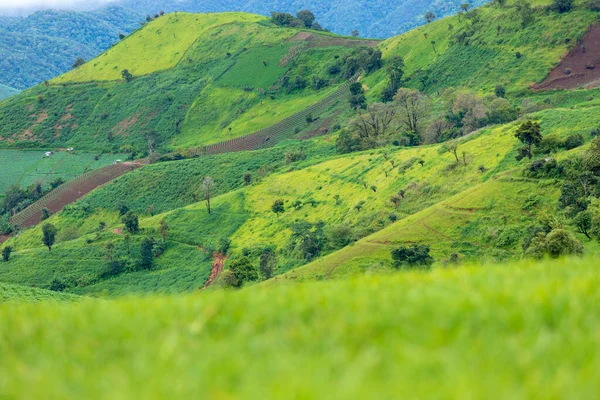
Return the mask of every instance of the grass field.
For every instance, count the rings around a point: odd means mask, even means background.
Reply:
[[[75,301],[81,298],[74,295],[59,293],[51,291],[10,284],[0,283],[0,305],[3,303],[47,303],[62,302]]]
[[[28,150],[24,151],[14,150],[0,150],[0,167],[4,173],[0,177],[0,197],[8,187],[15,184],[25,188],[34,183],[39,182],[48,185],[57,178],[67,181],[86,172],[111,164],[114,160],[124,158],[125,154],[105,155],[81,152],[71,153],[64,151],[56,152],[50,157],[45,157],[45,151]],[[98,160],[94,159],[98,155]]]
[[[236,22],[254,22],[265,18],[256,15],[240,13],[199,14],[175,13],[165,15],[149,23],[147,27],[137,31],[97,58],[76,69],[53,80],[53,84],[80,82],[122,80],[121,71],[126,69],[135,76],[145,75],[174,67],[182,58],[188,49],[201,34],[218,25]]]
[[[414,398],[595,398],[600,368],[600,341],[596,333],[600,327],[600,285],[595,258],[496,266],[438,269],[430,273],[413,272],[364,277],[355,280],[251,288],[237,292],[220,291],[182,297],[79,302],[71,304],[0,305],[1,397],[54,398],[74,397],[97,398],[187,398],[199,396],[213,398],[319,398],[326,392],[331,399],[393,398],[403,393]],[[102,352],[96,350],[99,343],[109,343]]]

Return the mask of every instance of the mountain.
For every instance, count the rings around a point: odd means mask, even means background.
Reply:
[[[127,152],[129,163],[101,167],[67,183],[39,201],[35,185],[23,192],[10,191],[3,213],[5,233],[17,233],[5,243],[17,250],[13,260],[0,269],[0,281],[44,288],[57,287],[79,295],[112,296],[147,293],[182,293],[213,285],[237,285],[276,276],[271,282],[323,279],[368,273],[389,273],[397,269],[489,262],[596,252],[600,221],[595,161],[600,127],[600,77],[595,66],[599,31],[596,13],[581,5],[563,13],[542,4],[526,12],[510,3],[489,5],[437,21],[383,42],[359,40],[304,28],[283,27],[260,15],[241,13],[204,14],[176,13],[159,16],[93,61],[0,103],[0,128],[7,166],[24,157],[18,149],[40,147],[93,152]],[[59,230],[51,252],[41,244],[43,218]],[[22,173],[4,178],[5,187],[18,183]],[[529,132],[535,139],[520,141],[521,132]],[[34,201],[33,205],[14,216],[9,215]]]
[[[10,87],[3,85],[0,84],[0,100],[7,98],[16,94],[20,92],[19,91]]]
[[[0,21],[0,67],[4,73],[0,77],[0,83],[20,89],[25,89],[69,70],[77,58],[91,59],[108,48],[119,40],[119,34],[126,34],[139,27],[143,17],[136,12],[113,6],[90,12],[62,11],[49,10],[36,12],[26,17],[3,17]]]
[[[289,0],[285,1],[269,0],[264,1],[250,0],[228,0],[222,1],[208,0],[183,0],[168,3],[158,0],[121,0],[118,4],[135,10],[153,15],[159,10],[172,11],[207,12],[242,11],[266,15],[273,11],[295,13],[301,10],[308,9],[312,11],[323,26],[338,34],[350,35],[354,29],[359,31],[363,37],[386,38],[393,36],[425,23],[424,14],[431,11],[440,18],[457,12],[465,1],[459,0],[403,0],[391,2],[386,0],[352,0],[343,2],[330,0]],[[487,0],[468,1],[474,6],[485,4]]]

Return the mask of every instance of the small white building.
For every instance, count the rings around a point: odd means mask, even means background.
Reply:
[[[53,155],[53,152],[51,151],[49,151],[45,153],[45,157],[49,157]]]

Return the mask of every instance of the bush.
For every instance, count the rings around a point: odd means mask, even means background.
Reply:
[[[536,258],[542,258],[546,256],[549,256],[553,258],[558,258],[562,256],[573,255],[582,255],[584,252],[584,246],[568,232],[562,229],[555,229],[547,235],[540,233],[533,239],[526,253],[528,256]]]
[[[257,270],[254,267],[248,257],[243,257],[239,259],[232,262],[230,269],[238,283],[238,287],[239,286],[246,282],[257,281],[259,278]]]
[[[568,137],[565,141],[564,146],[567,150],[570,150],[581,146],[586,143],[585,142],[585,138],[580,134],[573,134]]]
[[[552,5],[552,9],[557,12],[562,13],[571,11],[573,7],[574,0],[554,0]]]
[[[434,259],[430,255],[430,247],[426,245],[413,245],[411,246],[403,246],[392,251],[391,253],[395,268],[414,268],[412,267],[428,268],[434,263]]]

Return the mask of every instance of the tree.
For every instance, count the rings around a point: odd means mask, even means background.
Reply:
[[[446,118],[441,117],[430,124],[426,131],[425,138],[426,143],[440,143],[444,141],[451,132],[454,127]]]
[[[540,233],[532,240],[530,245],[526,252],[528,256],[536,258],[542,258],[547,255],[553,258],[557,258],[569,255],[582,255],[584,252],[584,246],[568,232],[562,229],[554,229],[547,235]]]
[[[246,282],[250,282],[258,280],[259,276],[257,271],[252,264],[248,257],[243,257],[239,259],[232,262],[230,269],[239,283],[239,286]]]
[[[86,62],[84,58],[78,57],[72,66],[73,69],[75,69],[85,64]]]
[[[52,215],[51,211],[44,207],[42,210],[41,221],[44,221],[48,219]]]
[[[427,12],[424,16],[424,17],[428,24],[429,23],[430,23],[436,19],[436,15],[435,14],[431,12]]]
[[[395,102],[400,108],[399,112],[400,120],[407,130],[412,132],[419,133],[422,120],[428,115],[429,107],[429,102],[425,96],[417,89],[413,89],[401,88],[397,93],[394,99]]]
[[[165,241],[166,241],[168,237],[169,232],[169,228],[168,224],[165,219],[161,219],[159,227],[159,232],[164,242]]]
[[[522,153],[517,157],[520,161],[525,156],[531,159],[533,155],[532,150],[533,145],[539,145],[543,139],[543,137],[541,134],[541,128],[539,123],[531,121],[527,121],[520,126],[515,133],[515,137],[519,139],[526,147]]]
[[[572,10],[574,1],[572,0],[554,0],[552,6],[553,10],[562,13],[571,11]]]
[[[469,12],[467,11],[471,8],[471,4],[467,3],[463,3],[465,4],[461,4],[460,8],[465,12]]]
[[[534,21],[534,10],[529,2],[525,1],[516,2],[515,7],[521,18],[521,23],[522,27],[525,27]],[[521,58],[521,53],[517,52],[517,58]]]
[[[351,34],[352,34],[353,37],[357,37],[361,34],[360,33],[359,31],[355,29],[356,30],[353,30]]]
[[[211,203],[212,195],[214,188],[214,183],[213,179],[207,176],[208,177],[204,177],[202,184],[203,195],[204,201],[205,199],[208,214],[211,214]]]
[[[281,199],[277,199],[273,204],[271,208],[274,213],[279,217],[279,215],[285,212],[285,210],[284,201]]]
[[[42,236],[42,241],[44,245],[48,247],[49,251],[51,251],[56,239],[57,229],[54,225],[50,224],[45,224],[42,228],[43,238]]]
[[[241,286],[241,284],[230,269],[226,270],[221,273],[221,279],[226,287],[236,288],[240,286]]]
[[[126,82],[129,82],[133,80],[133,76],[127,69],[123,69],[125,70],[122,70],[121,74],[124,80],[125,78]]]
[[[272,248],[266,248],[263,252],[260,257],[260,271],[261,275],[264,280],[270,279],[273,275],[274,270],[276,261],[276,255]]]
[[[577,229],[579,233],[584,234],[587,238],[591,240],[590,232],[593,227],[593,218],[591,212],[587,211],[579,212],[573,220],[573,224]]]
[[[246,186],[250,185],[252,180],[252,174],[249,172],[245,172],[243,178],[244,182]]]
[[[458,141],[454,140],[445,144],[441,149],[442,151],[447,152],[451,154],[455,157],[456,161],[456,163],[459,163],[458,151],[459,145]]]
[[[389,78],[389,83],[384,89],[382,93],[382,102],[389,102],[393,100],[401,84],[404,73],[404,69],[405,65],[403,57],[398,56],[394,56],[387,60],[385,65],[387,74]]]
[[[122,223],[124,224],[126,229],[129,233],[134,234],[139,232],[139,221],[138,216],[132,211],[128,211],[121,219]]]
[[[2,251],[2,257],[4,262],[9,262],[12,251],[13,250],[11,246],[5,246]]]
[[[351,84],[349,88],[351,96],[349,101],[351,108],[356,109],[366,109],[367,107],[365,92],[363,87],[360,83],[356,82]]]
[[[419,245],[415,244],[410,246],[403,246],[391,251],[392,258],[394,261],[394,268],[410,268],[415,267],[428,268],[434,263],[434,259],[430,254],[430,247],[426,245]]]
[[[598,176],[600,176],[600,135],[592,140],[592,142],[589,148],[586,152],[583,157],[583,165],[585,169],[593,173]]]
[[[362,140],[368,139],[372,140],[376,140],[387,135],[390,131],[392,126],[395,121],[398,109],[394,106],[389,104],[376,103],[370,105],[366,111],[362,112],[354,119],[350,121],[350,127],[352,131],[357,133]]]
[[[596,11],[596,12],[600,11],[600,0],[587,0],[585,4],[586,8],[587,8],[592,11]]]
[[[141,244],[140,251],[140,268],[146,270],[152,269],[153,264],[153,249],[155,243],[153,239],[149,238],[144,238]]]
[[[303,22],[305,27],[308,28],[312,28],[316,18],[314,14],[309,10],[302,10],[297,13],[296,17]]]
[[[275,24],[281,26],[289,26],[295,19],[292,14],[287,13],[275,12],[271,12],[271,21]]]
[[[124,38],[127,37],[123,34],[119,34],[118,36],[120,40],[126,39]]]
[[[504,86],[502,85],[497,85],[495,88],[495,95],[500,98],[504,98],[506,94],[506,90]]]

